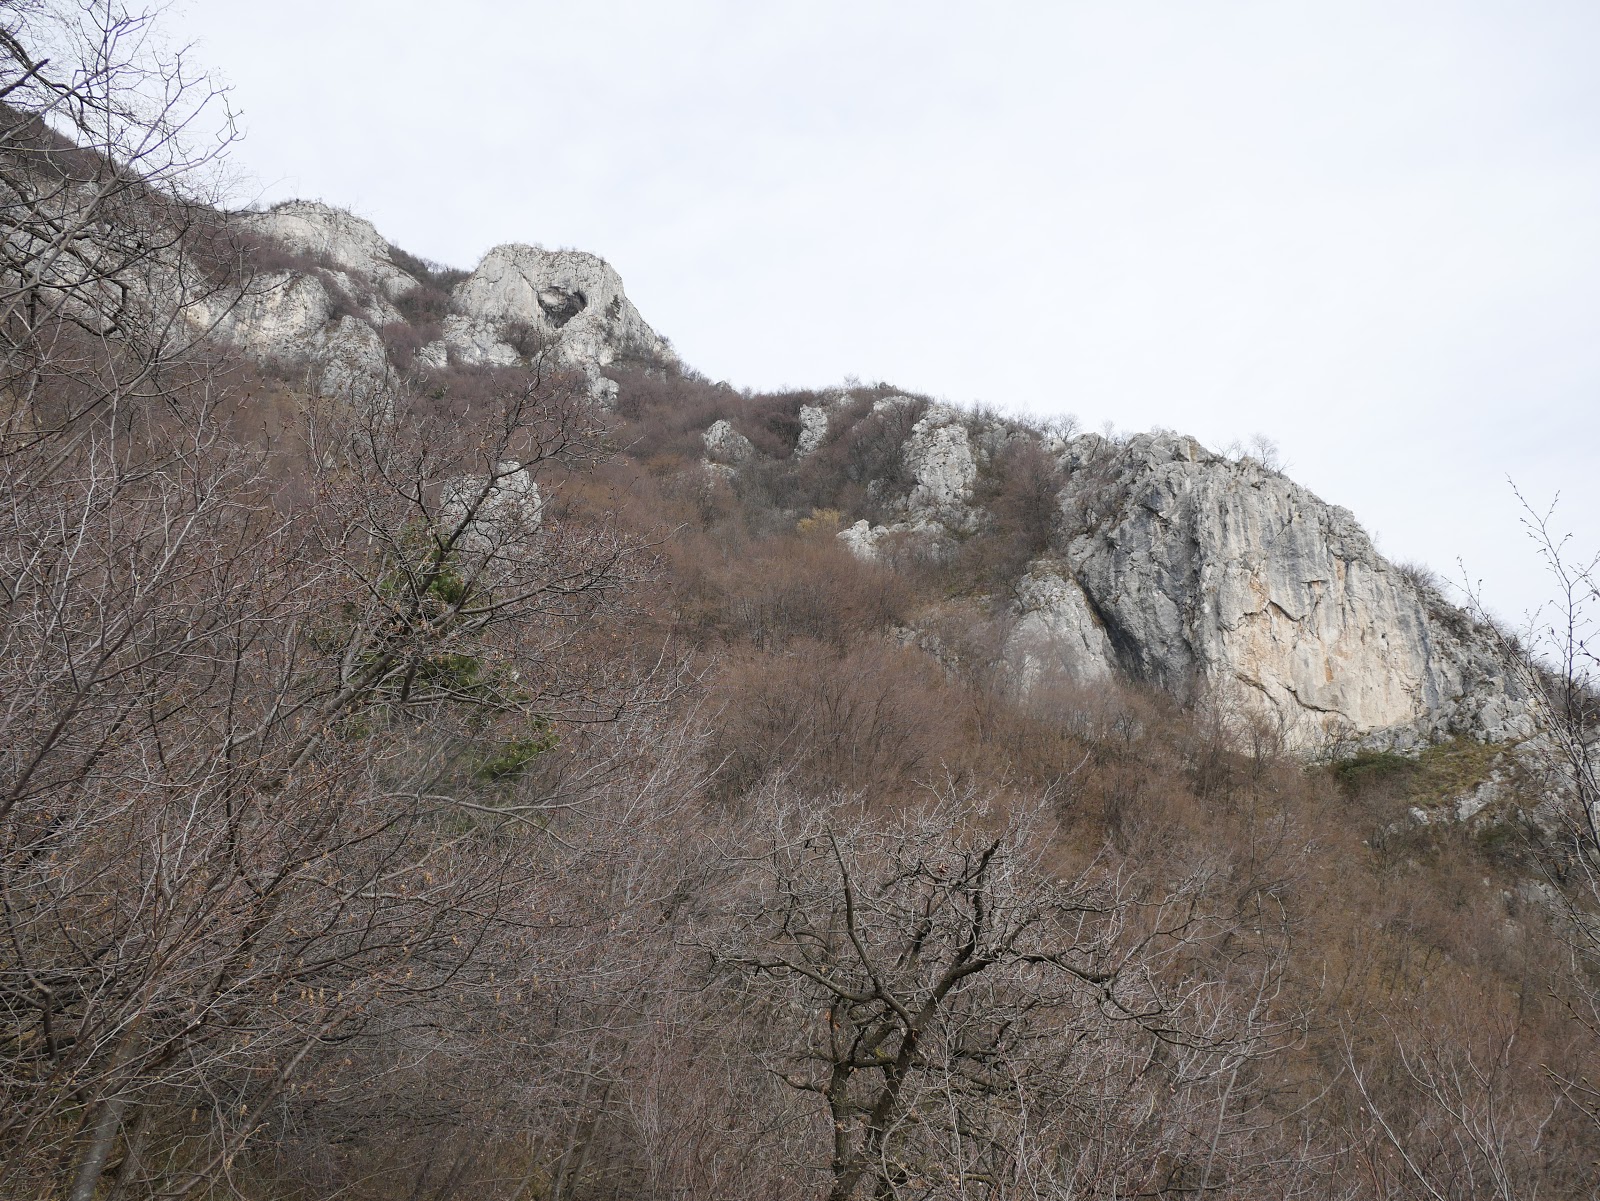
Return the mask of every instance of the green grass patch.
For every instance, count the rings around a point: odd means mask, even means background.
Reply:
[[[1364,751],[1330,766],[1334,778],[1345,792],[1352,795],[1364,793],[1377,785],[1409,780],[1420,772],[1421,766],[1418,760],[1391,752],[1381,751]]]
[[[1364,751],[1329,766],[1340,788],[1351,797],[1366,795],[1381,788],[1408,804],[1430,809],[1468,793],[1488,778],[1496,758],[1505,748],[1504,744],[1490,744],[1459,738],[1427,747],[1414,757],[1383,751]]]
[[[1468,739],[1459,738],[1425,748],[1418,760],[1421,769],[1413,781],[1412,801],[1425,808],[1454,799],[1474,789],[1489,778],[1495,759],[1505,750],[1505,744],[1483,743]]]

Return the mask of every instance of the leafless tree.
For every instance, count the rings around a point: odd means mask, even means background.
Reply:
[[[854,803],[772,805],[758,819],[769,832],[738,905],[735,940],[716,957],[750,982],[774,1032],[765,1051],[770,1070],[798,1095],[815,1099],[808,1129],[829,1151],[811,1160],[831,1198],[1067,1196],[1090,1186],[1136,1193],[1225,1189],[1232,1184],[1248,1066],[1271,1049],[1276,1033],[1270,955],[1257,962],[1241,1008],[1232,989],[1244,980],[1211,956],[1228,934],[1206,914],[1203,877],[1152,892],[1101,860],[1070,866],[1034,808],[1012,816],[990,811],[972,794],[948,792],[916,813],[881,820],[863,814]]]
[[[1471,608],[1496,639],[1518,685],[1530,700],[1537,731],[1526,745],[1533,786],[1542,793],[1532,814],[1543,853],[1536,857],[1544,866],[1568,956],[1559,1000],[1595,1048],[1600,1048],[1600,647],[1595,642],[1600,614],[1600,554],[1586,555],[1573,549],[1571,537],[1557,531],[1554,503],[1541,511],[1516,490],[1526,531],[1546,571],[1553,595],[1543,609],[1530,616],[1523,631],[1513,635],[1491,619],[1474,590],[1468,589]],[[1600,1130],[1600,1081],[1557,1071],[1572,1099],[1583,1106]]]
[[[383,1007],[487,974],[478,951],[510,907],[529,856],[505,830],[529,822],[530,805],[506,790],[569,723],[610,719],[642,699],[651,668],[590,670],[597,620],[643,563],[632,543],[601,525],[557,518],[558,505],[507,506],[502,482],[582,464],[595,434],[578,381],[535,373],[508,390],[468,445],[429,440],[440,431],[381,412],[330,411],[309,423],[317,448],[308,486],[317,503],[276,511],[260,457],[230,442],[201,403],[186,410],[182,438],[134,447],[112,435],[79,438],[46,487],[8,487],[0,547],[8,619],[0,638],[6,702],[0,712],[0,887],[6,926],[0,985],[5,1025],[0,1140],[30,1152],[6,1158],[9,1175],[45,1173],[72,1146],[72,1196],[90,1197],[118,1146],[124,1166],[136,1160],[146,1113],[210,1113],[190,1140],[165,1130],[162,1146],[190,1146],[191,1173],[215,1171],[253,1130],[264,1105],[319,1047],[354,1034]]]
[[[1344,1041],[1344,1063],[1365,1124],[1358,1141],[1365,1187],[1375,1197],[1422,1197],[1436,1201],[1488,1197],[1512,1201],[1544,1195],[1583,1195],[1587,1183],[1580,1150],[1590,1137],[1574,1114],[1565,1090],[1546,1071],[1549,1054],[1526,1044],[1530,1035],[1519,1014],[1472,1006],[1473,998],[1453,1012],[1424,1021],[1401,1014],[1387,1018],[1364,1051],[1348,1032]]]
[[[74,428],[86,413],[157,408],[177,378],[194,372],[196,353],[237,288],[201,263],[224,266],[233,253],[226,225],[207,203],[218,195],[222,154],[235,135],[224,92],[195,70],[185,53],[164,48],[153,13],[128,8],[117,0],[16,0],[0,9],[0,401],[0,450],[10,451]]]

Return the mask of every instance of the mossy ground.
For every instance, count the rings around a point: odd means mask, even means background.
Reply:
[[[1455,800],[1487,780],[1497,759],[1508,747],[1503,743],[1483,743],[1463,737],[1427,747],[1414,757],[1383,751],[1366,751],[1335,763],[1329,768],[1337,782],[1348,795],[1364,794],[1376,788],[1384,788],[1409,804],[1427,811]]]

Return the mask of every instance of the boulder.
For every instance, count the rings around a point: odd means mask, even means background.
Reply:
[[[735,468],[749,461],[756,453],[751,441],[740,433],[726,419],[718,419],[702,435],[707,461]]]

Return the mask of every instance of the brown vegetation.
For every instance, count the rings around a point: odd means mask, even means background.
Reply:
[[[892,388],[754,396],[661,368],[629,372],[611,414],[536,347],[526,368],[432,371],[381,400],[311,399],[186,337],[181,313],[148,303],[135,324],[115,287],[154,272],[163,248],[44,276],[39,242],[9,235],[0,269],[0,606],[0,1196],[130,1198],[792,1198],[1288,1197],[1354,1199],[1593,1196],[1597,1093],[1593,712],[1580,603],[1593,596],[1593,568],[1568,575],[1563,671],[1539,675],[1572,788],[1554,842],[1511,855],[1458,826],[1408,817],[1482,776],[1493,749],[1455,744],[1414,759],[1369,754],[1315,767],[1285,754],[1277,730],[1210,697],[1189,704],[1131,687],[1047,678],[1020,694],[1001,656],[1008,589],[1030,559],[1094,514],[1056,511],[1060,464],[1025,430],[985,460],[978,492],[989,519],[942,562],[860,563],[833,535],[908,488],[902,446],[925,401],[878,406]],[[169,229],[178,188],[118,145],[45,146],[36,123],[1,146],[9,233],[79,204],[105,226]],[[25,53],[46,4],[9,23],[3,87],[15,113],[53,111],[64,85]],[[720,418],[750,437],[760,458],[731,480],[702,468],[700,432]],[[78,188],[111,160],[146,174],[114,212]],[[398,258],[418,279],[408,330],[437,319],[449,273]],[[828,403],[834,420],[815,453],[795,459],[801,405]]]

